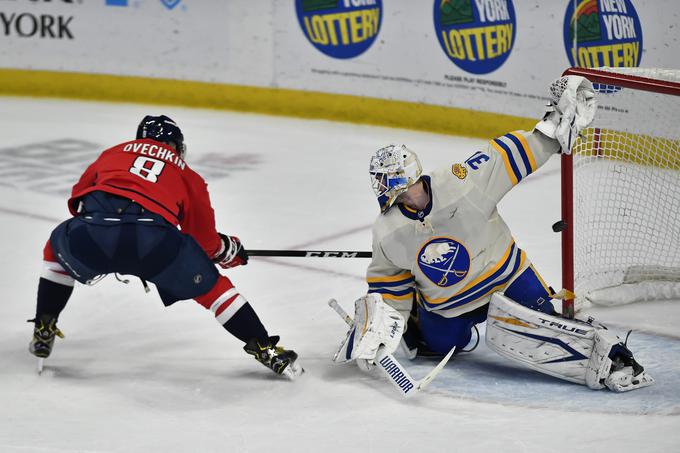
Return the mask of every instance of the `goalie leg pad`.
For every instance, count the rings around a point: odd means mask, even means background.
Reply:
[[[632,354],[618,337],[601,326],[576,320],[570,320],[535,311],[516,303],[500,293],[492,295],[487,322],[486,343],[491,349],[505,357],[546,374],[572,382],[582,384],[594,389],[608,388],[617,392],[630,390],[650,385],[654,381],[634,359]]]
[[[595,333],[593,351],[589,361],[585,377],[586,385],[594,390],[606,387],[615,392],[623,392],[652,385],[654,380],[634,358],[632,353],[620,340],[617,336],[605,329],[597,329]]]
[[[347,362],[358,359],[364,359],[371,365],[379,350],[383,344],[387,353],[392,353],[398,348],[404,329],[405,321],[401,314],[382,300],[382,295],[375,293],[370,293],[355,301],[355,315],[353,324],[335,356],[334,361],[339,362]]]

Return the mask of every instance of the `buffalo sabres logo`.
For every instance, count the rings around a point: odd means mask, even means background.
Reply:
[[[419,251],[417,260],[421,271],[434,283],[439,286],[444,287],[452,286],[459,282],[467,275],[470,265],[470,256],[466,248],[460,243],[453,239],[446,237],[439,237],[428,241]]]

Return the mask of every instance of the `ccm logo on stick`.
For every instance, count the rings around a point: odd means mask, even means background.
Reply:
[[[320,251],[311,251],[307,252],[306,256],[311,257],[333,257],[352,258],[357,256],[357,252],[348,252],[332,251],[328,252]]]

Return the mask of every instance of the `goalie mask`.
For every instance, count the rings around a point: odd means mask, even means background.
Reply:
[[[371,158],[369,169],[373,191],[377,198],[382,213],[386,212],[394,203],[399,195],[404,192],[412,185],[416,183],[422,173],[422,167],[416,154],[404,145],[389,145],[378,150]]]

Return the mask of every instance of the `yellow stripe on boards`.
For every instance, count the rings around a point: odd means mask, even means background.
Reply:
[[[583,158],[588,157],[606,158],[617,161],[672,170],[680,170],[680,140],[618,131],[609,129],[601,129],[587,128],[576,142],[572,151],[575,157]]]
[[[239,111],[314,119],[323,119],[484,138],[499,136],[510,130],[534,128],[535,120],[507,115],[416,103],[348,95],[179,80],[66,72],[0,69],[0,95],[63,98],[84,100],[169,105]]]

